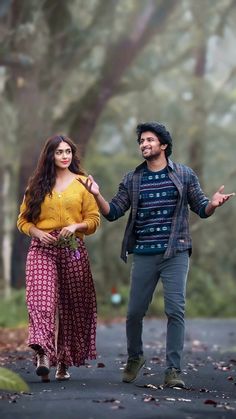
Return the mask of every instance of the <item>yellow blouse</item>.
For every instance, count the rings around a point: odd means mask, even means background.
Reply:
[[[26,207],[25,198],[20,207],[20,213],[17,222],[17,226],[20,232],[30,235],[29,231],[31,226],[34,226],[41,230],[49,232],[54,230],[61,229],[66,226],[77,223],[85,222],[88,226],[86,231],[84,233],[76,232],[76,236],[83,238],[85,233],[87,235],[94,233],[99,225],[100,221],[99,211],[95,200],[92,194],[90,194],[78,180],[74,179],[63,192],[52,191],[52,195],[47,195],[41,205],[41,212],[38,220],[35,224],[26,220],[22,215]],[[79,176],[77,177],[86,178],[83,176]]]

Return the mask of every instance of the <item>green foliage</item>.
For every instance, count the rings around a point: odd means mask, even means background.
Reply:
[[[235,282],[233,278],[226,272],[221,276],[225,286],[216,286],[216,279],[205,270],[199,268],[194,265],[190,270],[187,286],[186,309],[186,315],[188,318],[195,317],[236,317],[236,310],[235,305],[236,295]],[[97,294],[98,317],[104,320],[111,320],[117,317],[124,317],[126,316],[130,285],[128,280],[130,267],[127,267],[127,276],[118,281],[113,281],[110,279],[103,280],[101,285],[100,281],[95,282]],[[7,299],[3,299],[0,308],[0,327],[15,327],[27,324],[27,313],[25,301],[25,289],[14,290],[11,297]],[[159,281],[151,304],[148,311],[147,316],[165,317],[164,308],[163,290],[161,281]],[[122,298],[120,304],[116,305],[111,303],[111,289],[114,284]],[[95,280],[98,275],[96,273]]]
[[[215,277],[205,269],[195,266],[190,269],[189,280],[187,287],[187,315],[190,317],[236,317],[236,310],[235,305],[236,295],[235,282],[233,278],[225,272],[222,272],[221,281],[219,285],[216,282],[217,277]]]
[[[25,325],[27,322],[27,318],[28,318],[25,301],[25,289],[21,289],[19,290],[12,290],[12,293],[10,297],[1,299],[0,312],[0,327],[14,327],[20,325]]]
[[[29,388],[26,382],[17,374],[8,369],[1,367],[0,368],[0,389],[3,390],[7,391],[28,392]]]
[[[67,248],[71,250],[77,250],[78,248],[78,244],[76,238],[76,237],[74,234],[68,237],[61,237],[56,241],[55,245],[59,247],[66,248]]]
[[[186,308],[186,317],[191,318],[198,317],[231,318],[236,317],[236,310],[235,306],[236,294],[235,284],[233,278],[226,278],[227,274],[225,274],[225,287],[221,288],[216,286],[215,279],[207,271],[194,267],[190,269],[189,278],[187,285]],[[129,284],[120,284],[118,287],[118,291],[122,297],[122,303],[118,306],[113,306],[110,301],[110,294],[109,290],[104,294],[98,294],[98,315],[104,319],[111,319],[115,317],[122,317],[126,316],[127,306],[129,295]],[[158,284],[151,304],[148,311],[147,316],[161,317],[165,317],[164,307],[163,288],[160,280]]]

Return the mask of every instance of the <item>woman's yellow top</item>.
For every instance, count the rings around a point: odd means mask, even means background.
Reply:
[[[22,214],[26,208],[25,199],[23,201],[20,208],[20,213],[18,217],[17,226],[20,232],[30,235],[29,231],[31,226],[34,226],[41,230],[48,232],[55,230],[59,230],[66,226],[77,223],[83,222],[87,224],[87,229],[84,233],[76,232],[76,236],[83,238],[85,233],[87,235],[94,233],[99,225],[100,221],[99,211],[95,200],[92,194],[88,192],[84,186],[75,178],[67,187],[63,192],[59,192],[53,191],[51,196],[48,194],[41,205],[41,210],[39,218],[35,224],[26,220]],[[85,176],[79,176],[77,177],[85,178]]]

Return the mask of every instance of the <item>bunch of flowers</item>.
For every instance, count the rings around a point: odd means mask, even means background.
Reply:
[[[73,235],[66,237],[64,237],[60,236],[55,244],[60,247],[64,248],[68,251],[73,251],[74,255],[73,256],[77,259],[81,258],[80,257],[80,253],[78,249],[78,242],[76,237],[73,233]]]

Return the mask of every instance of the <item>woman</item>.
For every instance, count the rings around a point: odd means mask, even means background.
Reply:
[[[70,378],[68,367],[72,365],[79,366],[84,364],[86,359],[96,359],[96,353],[95,341],[96,335],[96,296],[86,248],[83,240],[84,236],[95,232],[99,224],[99,212],[94,198],[83,186],[78,180],[86,178],[80,167],[75,144],[67,137],[63,135],[54,135],[47,140],[41,154],[35,171],[28,184],[23,202],[21,206],[17,224],[20,231],[32,237],[26,263],[26,298],[29,317],[29,330],[28,345],[35,351],[36,374],[42,377],[42,381],[49,381],[50,366],[56,366],[56,380],[66,380]]]

